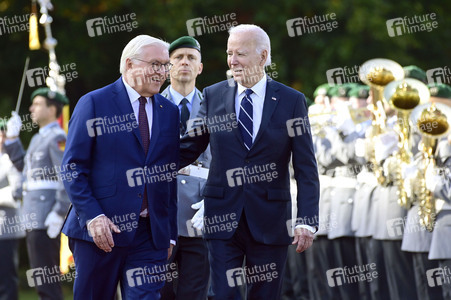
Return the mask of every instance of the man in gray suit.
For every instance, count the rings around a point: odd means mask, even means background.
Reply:
[[[55,273],[59,270],[60,230],[70,203],[62,183],[60,172],[65,168],[71,168],[71,166],[61,166],[66,135],[57,122],[57,118],[61,115],[63,106],[68,103],[68,99],[63,95],[46,88],[41,88],[34,91],[31,96],[32,102],[30,109],[32,121],[39,125],[39,132],[33,136],[26,154],[18,137],[10,137],[5,143],[6,151],[13,163],[19,171],[23,170],[24,178],[23,204],[22,215],[27,216],[35,216],[35,219],[28,218],[23,225],[32,230],[27,231],[26,240],[29,259],[31,269],[27,271],[29,286],[35,286],[39,295],[40,299],[63,299],[62,292],[59,281],[54,279]]]
[[[178,275],[177,282],[167,282],[161,293],[163,299],[195,299],[203,300],[207,298],[209,275],[208,251],[201,231],[196,228],[203,224],[203,205],[201,193],[206,181],[211,158],[209,147],[198,159],[195,164],[182,169],[177,177],[178,185],[178,241],[169,260],[171,268],[173,268],[172,262],[177,264]],[[195,86],[197,76],[202,72],[200,45],[193,37],[184,36],[171,43],[169,49],[170,61],[173,66],[170,72],[171,83],[161,94],[179,107],[180,113],[180,136],[186,134],[188,120],[193,120],[199,111],[202,100],[202,94]],[[199,209],[197,214],[195,209]]]
[[[18,300],[18,268],[19,258],[18,252],[19,240],[25,236],[24,228],[21,223],[21,219],[19,215],[21,194],[21,174],[13,165],[10,160],[8,155],[4,151],[3,144],[8,134],[6,131],[6,126],[5,122],[0,121],[0,215],[0,255],[1,259],[0,270],[0,300]]]

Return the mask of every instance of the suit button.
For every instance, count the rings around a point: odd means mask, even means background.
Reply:
[[[138,193],[138,197],[141,198],[142,196],[142,194],[140,193]]]
[[[181,180],[181,184],[186,184],[186,180]]]
[[[43,195],[41,195],[40,198],[40,200],[44,201],[45,200],[45,196]]]

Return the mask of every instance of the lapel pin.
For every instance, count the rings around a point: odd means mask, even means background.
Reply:
[[[160,104],[160,108],[163,108],[162,104],[161,106]]]
[[[277,100],[276,97],[272,97],[272,100],[276,101]]]

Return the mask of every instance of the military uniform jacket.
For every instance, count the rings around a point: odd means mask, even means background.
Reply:
[[[62,183],[61,172],[63,168],[70,168],[70,166],[61,166],[63,154],[63,149],[66,139],[66,134],[55,121],[40,129],[38,133],[34,135],[24,158],[23,167],[23,203],[22,216],[36,216],[32,224],[25,224],[36,229],[46,229],[44,222],[50,211],[54,211],[64,218],[68,210],[70,204],[69,199]],[[23,149],[20,140],[18,140],[8,148],[8,154],[12,157],[17,158],[17,153]],[[16,160],[14,165],[21,165],[20,160]],[[64,178],[66,181],[71,179]]]
[[[190,221],[196,212],[196,210],[192,209],[191,205],[200,201],[203,199],[202,192],[206,182],[206,178],[178,174],[177,178],[178,186],[177,194],[178,192],[178,209],[177,213],[178,223],[178,232],[179,236],[190,237],[202,237],[202,233],[193,228]],[[196,117],[200,108],[201,103],[203,99],[202,94],[196,87],[195,89],[195,93],[191,104],[192,106],[190,114],[190,120]],[[211,159],[210,147],[208,147],[206,151],[200,155],[197,161],[205,168],[209,168]],[[160,94],[175,104],[169,91],[170,90],[169,86]]]

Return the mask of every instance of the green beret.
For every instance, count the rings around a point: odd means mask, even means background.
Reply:
[[[370,87],[366,85],[358,85],[353,87],[349,90],[348,95],[350,97],[354,97],[364,99],[368,98],[369,94]]]
[[[322,84],[316,88],[313,94],[314,98],[315,98],[319,95],[328,95],[328,90],[333,86],[327,83],[323,83],[325,84]]]
[[[427,83],[427,79],[426,72],[420,68],[414,65],[410,65],[410,66],[403,67],[405,75],[405,78],[411,78],[416,79],[424,83]]]
[[[349,97],[348,92],[352,89],[353,85],[351,84],[344,84],[342,85],[336,85],[331,88],[330,87],[329,93],[331,97]]]
[[[169,49],[169,54],[170,54],[175,50],[179,48],[192,48],[197,50],[201,53],[201,48],[199,43],[197,40],[190,36],[184,36],[177,39],[170,44]]]
[[[62,104],[69,104],[69,101],[67,97],[58,92],[51,91],[49,88],[43,88],[45,87],[37,89],[31,94],[31,102],[37,96],[42,96],[48,99],[53,100]]]
[[[432,97],[443,98],[447,99],[451,99],[451,88],[449,85],[440,83],[435,83],[428,85],[431,96]]]

